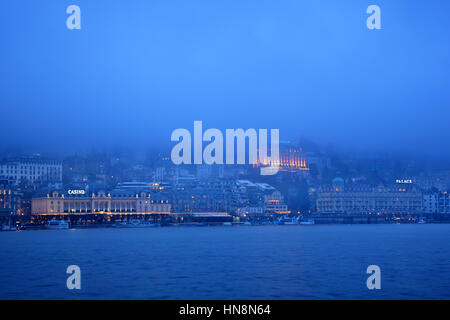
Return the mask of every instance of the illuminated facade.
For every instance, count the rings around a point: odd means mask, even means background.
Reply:
[[[109,193],[102,191],[88,195],[80,192],[74,192],[74,189],[67,192],[60,193],[56,191],[48,194],[32,198],[32,215],[60,214],[167,214],[171,213],[171,205],[168,200],[155,193],[149,192],[134,192],[131,190],[114,190]]]
[[[255,166],[258,167],[263,166],[261,167],[272,166],[279,167],[279,171],[297,172],[295,171],[309,171],[306,158],[303,154],[301,148],[297,148],[283,145],[280,145],[280,151],[278,160],[271,160],[268,156],[260,161],[259,159]]]
[[[265,211],[268,213],[286,214],[290,213],[290,212],[287,205],[284,201],[284,197],[282,195],[279,191],[275,191],[273,192],[265,195],[264,197]]]
[[[318,213],[343,213],[350,214],[369,213],[374,214],[397,213],[417,213],[423,211],[422,198],[422,193],[413,187],[409,188],[399,186],[389,187],[351,186],[329,186],[327,187],[321,187],[318,192],[316,201]]]
[[[8,216],[16,213],[17,208],[17,202],[13,191],[6,181],[0,181],[0,216]]]

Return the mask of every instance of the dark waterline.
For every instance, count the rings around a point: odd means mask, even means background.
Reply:
[[[0,232],[0,299],[7,299],[450,299],[450,224],[431,225],[359,225],[236,227],[119,229],[81,229],[52,231]],[[74,264],[80,266],[82,275],[81,290],[67,290],[66,285],[66,267]],[[368,290],[366,286],[366,267],[373,264],[381,267],[381,290]]]

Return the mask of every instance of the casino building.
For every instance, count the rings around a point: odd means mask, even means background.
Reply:
[[[32,199],[32,215],[62,215],[105,214],[112,215],[117,214],[121,215],[126,214],[171,214],[171,205],[168,199],[163,196],[159,193],[148,191],[142,191],[138,192],[134,190],[115,189],[109,192],[102,191],[89,193],[84,190],[74,190],[45,192],[37,195]]]

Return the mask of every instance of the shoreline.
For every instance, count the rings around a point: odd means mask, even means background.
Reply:
[[[148,229],[171,228],[196,228],[213,227],[234,228],[267,227],[302,227],[323,226],[354,225],[420,225],[425,224],[429,225],[450,224],[447,220],[442,222],[437,222],[423,223],[411,222],[407,223],[403,222],[366,223],[319,223],[311,225],[294,224],[290,225],[274,224],[267,224],[255,223],[251,224],[237,223],[228,224],[220,223],[192,223],[168,224],[156,226],[132,226],[120,227],[113,224],[108,224],[72,225],[68,228],[62,229],[50,229],[43,225],[28,225],[23,228],[14,230],[2,230],[0,232],[46,230],[65,230],[88,229]]]

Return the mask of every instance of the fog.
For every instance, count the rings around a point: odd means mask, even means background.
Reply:
[[[446,139],[450,133],[450,92],[449,88],[450,34],[449,3],[444,1],[376,1],[381,8],[382,30],[369,30],[366,26],[368,1],[171,1],[70,1],[4,1],[0,12],[1,48],[0,53],[0,102],[3,137],[0,148],[54,152],[123,147],[141,151],[152,147],[170,148],[170,133],[177,128],[193,129],[193,120],[202,120],[205,128],[280,128],[280,140],[307,139],[323,146],[331,144],[356,153],[385,152],[390,154],[427,155],[437,158],[449,158],[450,152]],[[67,30],[65,8],[72,3],[81,6],[81,30]]]

